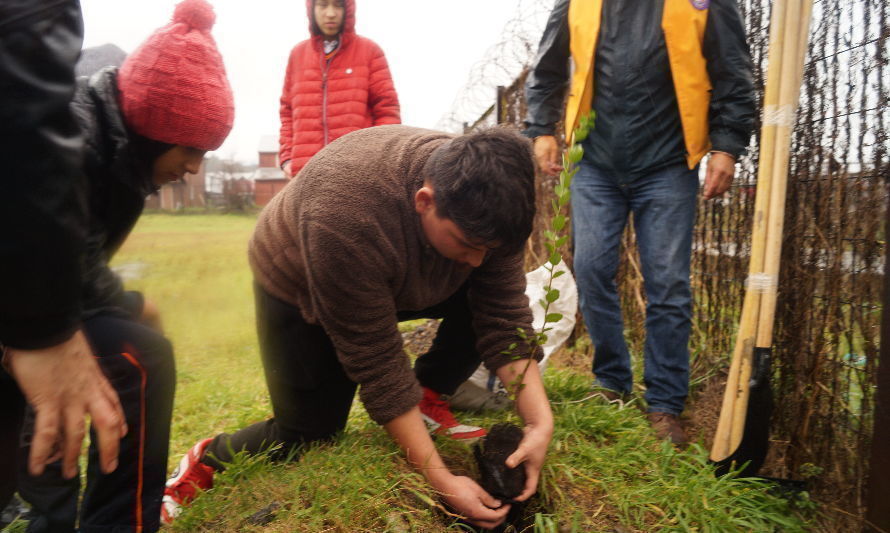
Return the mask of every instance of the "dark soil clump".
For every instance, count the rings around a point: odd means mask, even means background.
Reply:
[[[507,503],[513,503],[513,499],[521,494],[526,481],[525,465],[520,465],[514,468],[509,468],[505,463],[506,459],[516,450],[523,437],[522,429],[512,424],[497,424],[492,427],[487,436],[474,446],[474,454],[476,458],[481,478],[480,485],[491,495]]]

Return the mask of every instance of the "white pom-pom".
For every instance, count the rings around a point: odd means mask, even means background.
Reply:
[[[212,6],[205,0],[184,0],[176,5],[173,17],[173,23],[183,23],[192,28],[201,31],[207,31],[211,29],[215,21],[215,14]]]

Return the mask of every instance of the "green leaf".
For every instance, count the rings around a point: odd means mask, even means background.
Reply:
[[[545,246],[547,250],[548,254],[552,254],[555,252],[555,248],[552,242],[545,242]]]
[[[551,241],[559,239],[557,235],[554,231],[550,230],[545,230],[544,233],[545,238]]]
[[[561,231],[565,226],[567,219],[565,215],[558,215],[552,218],[552,226],[555,231]]]
[[[561,254],[557,251],[555,251],[550,254],[549,258],[549,262],[555,265],[559,263],[560,262],[562,258]]]
[[[569,237],[570,236],[566,235],[556,240],[555,245],[558,248],[564,246],[567,242]]]
[[[553,279],[557,278],[565,274],[567,272],[563,270],[556,271],[558,272],[553,273]]]
[[[568,151],[568,159],[572,164],[576,164],[582,159],[583,155],[583,147],[579,144],[573,144]]]
[[[574,142],[579,143],[583,142],[587,137],[589,133],[589,128],[580,127],[575,129],[574,134]]]
[[[550,303],[552,303],[556,301],[560,296],[560,291],[557,289],[549,289],[545,295],[545,299]]]
[[[565,190],[565,186],[561,183],[556,185],[555,185],[553,190],[555,195],[559,197],[562,195]]]
[[[563,317],[564,316],[560,313],[550,313],[545,316],[545,322],[556,322],[560,321]]]
[[[544,299],[539,299],[538,301],[539,305],[543,308],[546,308],[548,304]]]

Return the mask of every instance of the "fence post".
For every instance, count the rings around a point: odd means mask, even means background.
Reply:
[[[496,118],[496,123],[499,124],[506,122],[505,103],[505,87],[501,85],[497,86],[496,99],[496,106],[495,110]]]
[[[877,387],[875,398],[874,428],[871,444],[867,493],[866,533],[890,532],[890,451],[887,446],[890,441],[890,282],[888,282],[888,269],[890,269],[890,245],[885,244],[884,283],[880,354],[876,379]],[[886,223],[886,234],[890,236],[890,211],[888,211]]]

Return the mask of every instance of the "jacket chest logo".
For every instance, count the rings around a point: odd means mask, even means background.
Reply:
[[[695,9],[698,10],[704,10],[708,8],[710,3],[710,0],[690,0],[690,2]]]
[[[353,69],[351,68],[347,68],[345,71],[346,74],[351,74],[353,71]]]

